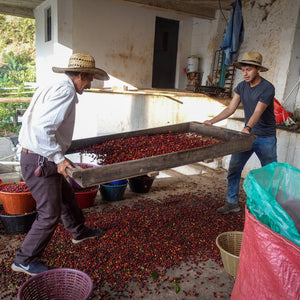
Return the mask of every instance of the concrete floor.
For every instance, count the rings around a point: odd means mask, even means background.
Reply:
[[[218,298],[230,299],[230,295],[234,284],[234,278],[227,273],[221,265],[212,260],[209,260],[195,266],[192,261],[183,263],[178,267],[168,270],[163,279],[162,277],[159,286],[150,283],[146,286],[147,294],[142,290],[133,282],[129,284],[134,293],[131,299],[156,299],[154,300],[200,299],[208,300]],[[187,192],[195,192],[199,186],[205,186],[205,191],[213,195],[217,191],[223,195],[225,202],[226,184],[226,171],[220,168],[212,169],[206,165],[201,163],[194,164],[167,170],[159,173],[149,193],[145,194],[139,194],[139,198],[147,197],[155,200],[160,199],[165,195],[175,194],[179,195]],[[17,245],[21,243],[19,236],[10,236],[4,233],[0,223],[0,263],[5,263],[7,251],[13,245]],[[114,205],[128,205],[137,195],[126,189],[125,196],[125,200],[114,203]],[[5,182],[17,181],[19,174],[15,173],[2,173],[0,176]],[[98,193],[94,206],[86,210],[100,210],[108,204],[102,201],[101,197]],[[15,299],[8,296],[9,289],[16,289],[12,286],[6,286],[4,291],[0,292],[0,299]],[[181,276],[184,275],[184,279],[180,281],[180,291],[176,294],[173,279]],[[102,288],[107,291],[107,295],[114,295],[112,294],[108,286]],[[244,205],[246,195],[242,194],[241,201],[241,206]],[[115,298],[112,296],[108,296],[101,299],[126,299],[124,298]],[[92,299],[99,299],[99,296]]]

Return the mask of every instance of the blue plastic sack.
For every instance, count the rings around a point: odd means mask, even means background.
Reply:
[[[247,195],[247,206],[251,214],[255,216],[258,220],[275,231],[299,246],[300,246],[300,191],[299,187],[300,183],[300,170],[286,163],[273,163],[264,167],[250,171],[244,181],[243,185],[245,192]]]

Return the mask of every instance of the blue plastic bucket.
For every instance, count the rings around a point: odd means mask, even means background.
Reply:
[[[117,201],[122,200],[127,186],[128,185],[128,181],[127,180],[123,180],[126,182],[122,184],[110,184],[112,183],[104,184],[100,185],[100,193],[102,197],[103,200],[110,201]]]
[[[122,179],[124,180],[120,180],[114,181],[109,183],[109,185],[122,185],[127,183],[127,179]]]

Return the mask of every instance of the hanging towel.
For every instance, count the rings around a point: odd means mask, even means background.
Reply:
[[[232,14],[221,48],[224,52],[226,56],[225,65],[229,66],[235,61],[240,47],[243,41],[244,37],[244,29],[242,11],[242,7],[241,0],[237,0],[230,5],[234,8]]]

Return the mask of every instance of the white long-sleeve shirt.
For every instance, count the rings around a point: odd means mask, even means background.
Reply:
[[[44,88],[38,89],[35,93],[28,108],[23,116],[22,125],[19,136],[19,142],[22,147],[41,155],[58,164],[64,160],[64,155],[72,141],[75,119],[75,110],[78,100],[75,88],[71,79],[68,77],[64,80]]]

